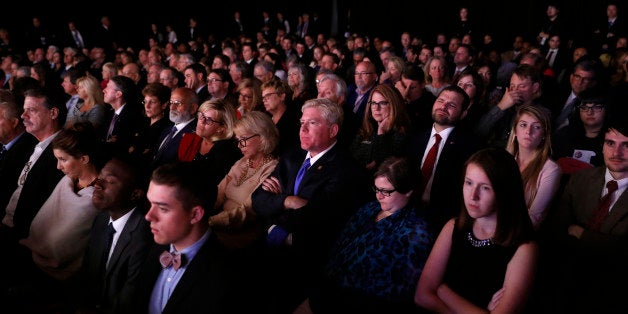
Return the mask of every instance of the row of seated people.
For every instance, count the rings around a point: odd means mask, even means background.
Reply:
[[[154,143],[144,147],[136,147],[135,133],[127,134],[130,144],[124,144],[121,125],[135,126],[140,116],[124,117],[133,84],[121,76],[112,78],[104,91],[105,100],[115,111],[106,136],[91,135],[92,142],[104,144],[108,152],[143,161],[137,170],[143,183],[154,177],[156,168],[175,161],[191,162],[204,183],[202,188],[217,185],[219,191],[230,184],[240,186],[251,177],[256,178],[244,193],[246,200],[232,201],[227,209],[216,204],[221,213],[201,221],[207,222],[222,244],[230,248],[253,245],[257,254],[259,241],[264,239],[262,255],[277,276],[272,278],[274,293],[263,298],[270,312],[291,311],[309,294],[331,246],[346,221],[357,208],[370,198],[364,185],[389,156],[405,156],[413,160],[411,165],[421,171],[420,182],[413,190],[413,204],[425,217],[430,233],[439,232],[461,207],[462,200],[452,195],[469,157],[484,146],[498,146],[491,142],[481,143],[478,129],[503,124],[507,129],[488,132],[499,137],[508,133],[506,149],[518,164],[523,180],[525,202],[532,225],[538,229],[549,210],[559,188],[561,170],[550,158],[552,123],[547,108],[533,104],[540,96],[541,76],[532,66],[520,66],[512,73],[511,84],[498,105],[475,117],[482,123],[463,124],[472,106],[465,82],[443,88],[432,103],[429,111],[432,121],[428,128],[413,128],[400,87],[376,83],[365,98],[363,121],[350,114],[356,109],[343,106],[347,91],[342,79],[332,74],[323,75],[318,81],[319,98],[300,108],[288,107],[290,90],[285,83],[275,79],[260,85],[259,91],[266,113],[259,114],[254,110],[239,117],[234,106],[219,100],[210,100],[199,105],[198,96],[189,88],[179,88],[170,94],[144,91],[144,104],[148,115],[150,105],[162,108],[161,118],[167,113],[172,126],[153,133]],[[77,266],[77,251],[71,263],[47,260],[50,248],[37,247],[41,239],[54,239],[56,235],[37,234],[42,223],[49,224],[52,210],[63,198],[57,197],[50,201],[49,195],[64,194],[79,195],[78,191],[105,185],[106,180],[97,175],[102,165],[95,156],[84,161],[89,171],[82,173],[64,169],[63,162],[73,159],[53,148],[64,145],[55,140],[64,118],[64,108],[33,90],[25,92],[22,115],[16,101],[11,110],[18,133],[31,138],[31,147],[39,142],[33,154],[26,149],[22,166],[18,166],[3,219],[5,238],[20,252],[29,247],[36,265],[57,280],[72,278]],[[301,165],[305,158],[318,174],[307,171],[304,180],[310,175],[318,176],[311,189],[299,190],[294,185]],[[595,97],[583,100],[579,108],[581,116],[604,112],[605,100],[594,92]],[[91,215],[87,215],[69,221],[83,226],[68,228],[73,232],[83,231],[83,246],[74,234],[60,242],[67,247],[69,237],[74,240],[72,249],[85,249],[85,226]],[[148,194],[151,205],[145,218],[153,224],[151,210],[167,211],[166,201],[152,201],[149,185]],[[267,125],[238,131],[240,123],[247,123],[249,115],[267,121]],[[273,129],[273,124],[277,130],[276,143],[255,151],[255,141],[261,146],[273,136],[262,134]],[[176,251],[182,250],[173,241],[161,239],[159,227],[152,227],[154,241],[161,244],[172,244]],[[355,77],[376,76],[366,61]],[[65,127],[61,134],[67,139],[76,127],[83,126],[80,122]],[[407,92],[418,87],[412,79],[401,83]],[[169,296],[153,294],[151,305],[159,297],[163,309]],[[378,197],[391,194],[376,186]],[[8,153],[15,142],[7,141]],[[49,164],[45,167],[38,161],[46,159]],[[319,156],[339,158],[329,161]],[[55,161],[63,173],[56,170]],[[59,181],[65,172],[65,181]]]

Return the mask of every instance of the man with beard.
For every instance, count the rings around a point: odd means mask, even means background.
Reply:
[[[448,219],[453,217],[459,212],[461,198],[457,197],[464,164],[468,157],[481,148],[480,144],[473,135],[455,127],[466,113],[470,100],[465,91],[458,86],[452,85],[443,89],[438,95],[433,105],[431,114],[434,122],[430,129],[420,131],[410,138],[409,156],[414,159],[415,166],[420,168],[422,175],[422,181],[414,195],[417,208],[424,208],[432,228],[436,231],[440,230]]]
[[[169,117],[174,124],[173,128],[164,130],[158,142],[159,146],[152,163],[151,168],[154,169],[163,164],[173,162],[178,160],[178,150],[181,139],[184,133],[195,132],[197,123],[197,111],[199,107],[199,99],[194,90],[186,87],[179,87],[172,92],[169,104],[170,104]]]

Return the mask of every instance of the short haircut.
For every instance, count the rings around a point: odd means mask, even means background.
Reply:
[[[269,115],[261,111],[252,111],[243,115],[235,124],[235,130],[242,131],[247,131],[253,134],[259,134],[261,141],[261,149],[266,155],[271,154],[274,152],[279,142],[279,131]]]
[[[314,108],[318,109],[321,114],[326,121],[330,125],[336,124],[340,127],[342,126],[343,116],[343,112],[342,108],[332,101],[326,98],[314,98],[306,101],[301,108],[302,112],[309,108]]]

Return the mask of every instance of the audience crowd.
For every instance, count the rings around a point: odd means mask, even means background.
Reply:
[[[292,22],[281,12],[263,11],[258,24],[242,20],[236,10],[231,23],[209,33],[198,26],[202,19],[191,18],[185,28],[153,24],[144,42],[126,47],[106,15],[97,31],[79,30],[72,20],[61,33],[51,33],[36,16],[24,35],[0,29],[0,242],[7,258],[0,258],[5,274],[0,281],[0,304],[9,313],[451,313],[626,313],[623,297],[628,294],[628,44],[628,27],[617,3],[608,3],[601,23],[586,36],[574,34],[558,3],[546,6],[547,19],[533,36],[515,34],[511,47],[474,28],[467,6],[459,8],[457,25],[431,39],[402,29],[395,39],[348,32],[339,36],[328,34],[315,13],[304,13]]]

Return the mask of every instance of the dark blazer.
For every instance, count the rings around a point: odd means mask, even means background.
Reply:
[[[115,137],[115,142],[107,139],[107,144],[113,154],[128,154],[129,149],[133,143],[134,137],[139,130],[144,118],[142,111],[138,104],[128,101],[120,113],[118,120],[112,132],[112,137]],[[113,111],[112,109],[103,130],[107,132],[113,115]]]
[[[358,126],[362,123],[366,108],[369,96],[375,86],[372,86],[362,98],[359,103],[358,109],[354,116],[353,116]],[[350,85],[348,95],[345,104],[345,113],[348,110],[354,111],[353,110],[356,100],[358,96],[357,87],[354,85]]]
[[[4,216],[6,206],[17,186],[18,179],[24,166],[28,161],[32,153],[35,146],[38,142],[36,138],[29,133],[24,132],[5,154],[6,154],[0,162],[0,214]]]
[[[473,134],[456,126],[452,131],[443,147],[436,165],[431,188],[429,205],[427,203],[425,208],[427,216],[436,232],[439,232],[446,222],[448,220],[458,214],[461,208],[461,202],[463,166],[467,159],[475,152],[481,148],[481,144]],[[414,164],[418,167],[420,172],[421,162],[427,146],[431,132],[431,128],[417,132],[409,141],[409,155]],[[417,204],[417,208],[421,208],[421,193],[415,193],[414,197]]]
[[[238,261],[220,242],[212,232],[195,257],[190,262],[163,310],[163,314],[198,313],[218,314],[223,313],[254,313],[259,312],[259,300],[249,291],[260,292],[255,290],[254,282],[247,282],[247,267],[238,267],[246,261]],[[151,294],[162,267],[159,261],[159,256],[164,250],[168,250],[169,246],[154,244],[150,251],[141,271],[140,278],[141,285],[136,298],[136,313],[146,313],[149,305]],[[251,269],[250,259],[248,269]]]
[[[199,100],[199,105],[203,103],[205,101],[209,99],[210,99],[211,95],[209,94],[207,84],[205,84],[197,93]]]
[[[252,193],[252,206],[254,211],[268,222],[267,228],[273,223],[292,234],[292,246],[275,249],[269,247],[266,261],[268,265],[265,282],[270,282],[269,291],[273,291],[267,298],[274,307],[270,313],[281,313],[294,309],[309,293],[314,281],[322,272],[331,245],[337,238],[348,217],[355,212],[360,205],[366,203],[372,179],[364,177],[364,173],[346,150],[337,144],[311,166],[302,179],[297,196],[308,199],[307,205],[297,209],[283,209],[283,203],[286,197],[294,194],[294,185],[296,176],[305,158],[306,152],[300,149],[282,154],[276,167],[271,175],[279,180],[283,193],[275,194],[264,191],[261,186]]]
[[[133,289],[137,289],[139,272],[148,252],[153,243],[153,239],[150,229],[150,223],[144,219],[143,214],[140,208],[136,208],[132,213],[122,231],[110,258],[109,264],[106,270],[102,259],[105,249],[107,228],[110,217],[109,212],[102,212],[95,218],[92,228],[90,241],[83,262],[80,275],[81,286],[79,292],[85,296],[79,301],[88,308],[97,309],[109,313],[130,313],[133,300],[129,299],[132,294]]]
[[[28,235],[31,223],[33,219],[43,204],[50,195],[60,180],[64,175],[57,167],[57,160],[53,153],[52,145],[50,143],[43,152],[35,164],[31,166],[19,198],[13,219],[14,225],[13,229],[18,240],[24,238]]]
[[[164,129],[162,133],[157,142],[157,149],[154,157],[152,163],[151,168],[154,169],[163,164],[176,161],[178,160],[178,151],[182,136],[186,133],[195,132],[197,123],[197,119],[195,117],[194,120],[189,123],[174,136],[174,138],[161,148],[159,147],[165,138],[169,133],[171,129],[169,128]]]

